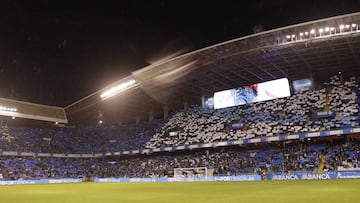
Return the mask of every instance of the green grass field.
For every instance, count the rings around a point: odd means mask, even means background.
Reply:
[[[104,203],[137,202],[144,202],[148,203],[155,202],[233,202],[240,203],[244,202],[259,203],[291,203],[289,202],[318,203],[322,202],[329,203],[355,203],[360,202],[360,179],[351,179],[347,180],[302,181],[272,181],[250,182],[191,182],[163,183],[89,183],[67,184],[35,185],[22,185],[0,186],[0,203],[39,203],[43,202],[70,203]]]

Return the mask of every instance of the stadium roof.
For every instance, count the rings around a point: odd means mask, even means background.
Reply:
[[[312,77],[327,76],[341,72],[345,75],[360,75],[360,28],[360,13],[358,12],[289,26],[254,34],[249,36],[239,38],[208,47],[148,66],[134,72],[129,76],[70,105],[65,108],[70,121],[82,122],[97,118],[99,111],[110,124],[118,121],[127,122],[135,121],[135,115],[145,120],[149,111],[153,111],[155,115],[162,115],[164,103],[168,106],[170,110],[176,110],[182,107],[185,102],[189,104],[200,103],[201,96],[209,96],[218,91],[286,77],[290,80]],[[100,97],[105,90],[130,80],[137,80],[137,85],[111,98],[104,100]]]

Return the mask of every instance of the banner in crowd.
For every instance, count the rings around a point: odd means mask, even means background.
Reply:
[[[313,117],[316,118],[321,118],[334,117],[336,116],[336,112],[334,111],[328,110],[330,111],[323,111],[313,112]]]
[[[245,127],[246,126],[246,122],[245,121],[240,119],[241,120],[234,120],[230,122],[229,127],[231,129],[241,129]]]

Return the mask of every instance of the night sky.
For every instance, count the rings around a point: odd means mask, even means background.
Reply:
[[[0,97],[63,107],[125,76],[129,75],[131,71],[144,67],[154,60],[180,50],[187,52],[228,40],[253,33],[253,27],[258,24],[262,24],[265,30],[322,18],[343,14],[360,11],[360,0],[295,1],[285,0],[272,0],[232,1],[152,1],[148,0],[140,1],[108,1],[44,0],[18,1],[0,1]]]

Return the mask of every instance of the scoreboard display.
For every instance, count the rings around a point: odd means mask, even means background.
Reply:
[[[222,91],[214,93],[214,108],[216,109],[229,107],[238,105],[242,105],[257,102],[275,99],[278,98],[286,97],[290,96],[290,91],[289,82],[287,78],[281,78],[283,79],[274,80],[262,83],[255,84],[248,86],[241,87]]]

